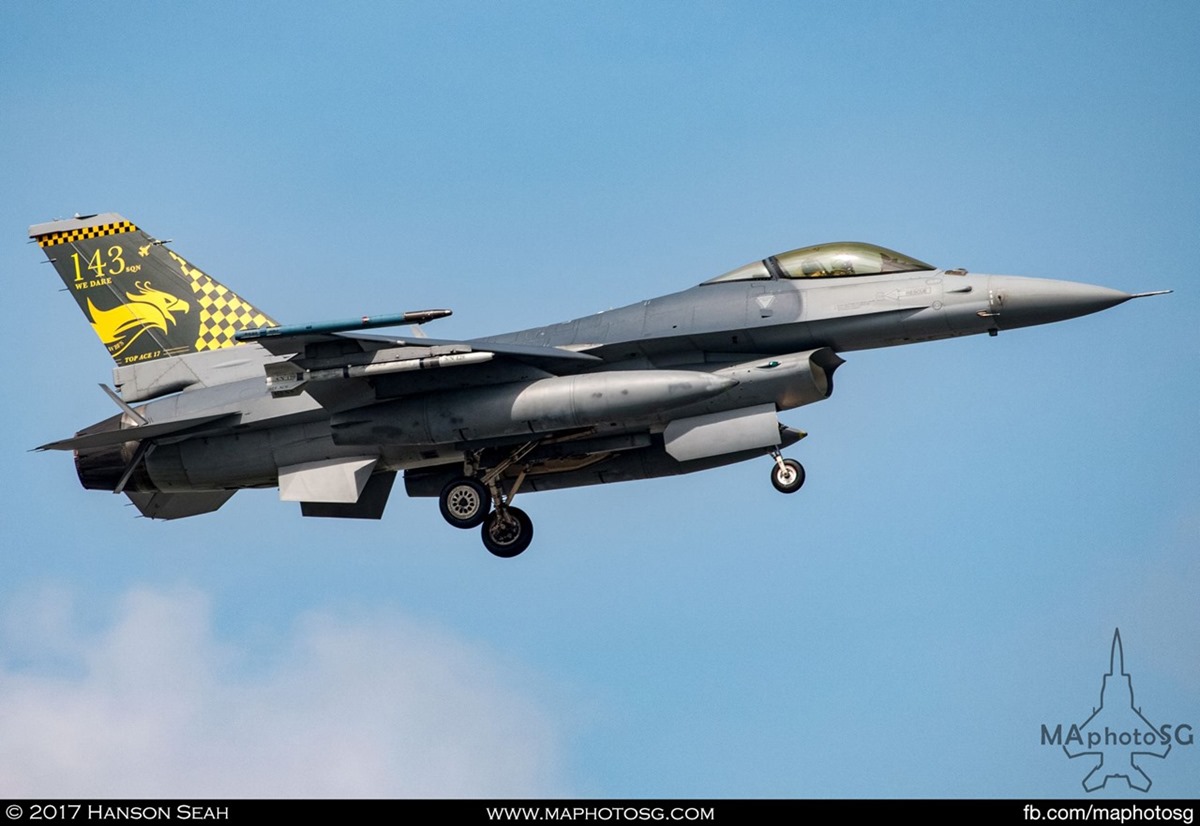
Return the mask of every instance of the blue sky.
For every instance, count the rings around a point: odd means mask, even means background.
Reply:
[[[1083,764],[1039,743],[1039,725],[1084,720],[1097,702],[1114,627],[1120,627],[1137,700],[1152,722],[1200,725],[1199,305],[1192,285],[1200,210],[1200,8],[1188,3],[611,3],[314,4],[9,4],[0,9],[1,270],[8,276],[9,363],[0,595],[0,795],[1082,796]],[[535,495],[521,503],[538,525],[534,547],[517,561],[491,559],[472,534],[446,528],[433,502],[395,496],[381,523],[305,520],[272,492],[242,492],[216,514],[168,524],[136,519],[124,500],[79,488],[69,457],[26,452],[114,412],[95,384],[110,380],[110,361],[24,232],[30,223],[95,211],[119,211],[285,323],[449,305],[431,335],[463,338],[558,321],[683,288],[766,254],[829,240],[869,240],[944,266],[1177,292],[1050,327],[849,355],[831,400],[783,416],[812,435],[790,451],[809,469],[805,490],[783,498],[770,487],[766,460],[688,477]],[[1150,797],[1200,795],[1200,745],[1149,760]]]

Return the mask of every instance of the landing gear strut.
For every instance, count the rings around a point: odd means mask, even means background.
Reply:
[[[784,459],[776,449],[771,453],[776,463],[771,472],[771,482],[778,491],[789,494],[797,491],[803,486],[806,476],[805,470],[799,461],[790,458]]]
[[[526,476],[527,468],[522,468],[507,493],[500,486],[500,479],[509,468],[526,457],[540,443],[536,440],[522,445],[499,463],[485,472],[479,467],[478,456],[470,456],[463,476],[446,484],[439,495],[439,508],[444,519],[455,528],[465,529],[480,526],[483,543],[489,552],[498,557],[509,558],[517,556],[529,547],[533,534],[533,522],[526,513],[511,504]]]

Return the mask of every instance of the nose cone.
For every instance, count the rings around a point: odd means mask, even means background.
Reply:
[[[1049,323],[1094,313],[1127,301],[1135,296],[1118,290],[1082,283],[1011,276],[990,276],[989,281],[990,308],[999,327],[1003,329]]]

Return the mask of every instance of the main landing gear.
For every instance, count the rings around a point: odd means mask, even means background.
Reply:
[[[528,548],[533,536],[533,525],[529,516],[520,508],[505,506],[489,513],[483,523],[481,534],[483,543],[489,552],[500,558],[510,558],[518,555]]]
[[[484,522],[491,508],[492,498],[487,488],[474,478],[464,477],[449,482],[442,490],[439,497],[439,505],[442,516],[451,525],[457,528],[466,529],[476,527]]]
[[[463,529],[481,526],[481,535],[484,546],[493,555],[503,558],[515,557],[528,548],[533,538],[533,522],[524,511],[511,505],[527,473],[527,468],[522,468],[507,493],[500,488],[500,477],[511,467],[526,457],[537,446],[538,440],[523,445],[494,467],[483,473],[474,461],[468,463],[465,475],[446,484],[439,495],[439,509],[444,519],[452,526]]]

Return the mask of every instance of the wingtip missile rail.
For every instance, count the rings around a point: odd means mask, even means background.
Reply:
[[[234,338],[241,343],[267,338],[320,334],[328,334],[411,324],[421,324],[452,315],[452,309],[429,309],[388,315],[363,316],[359,318],[303,324],[253,328],[236,332]]]

